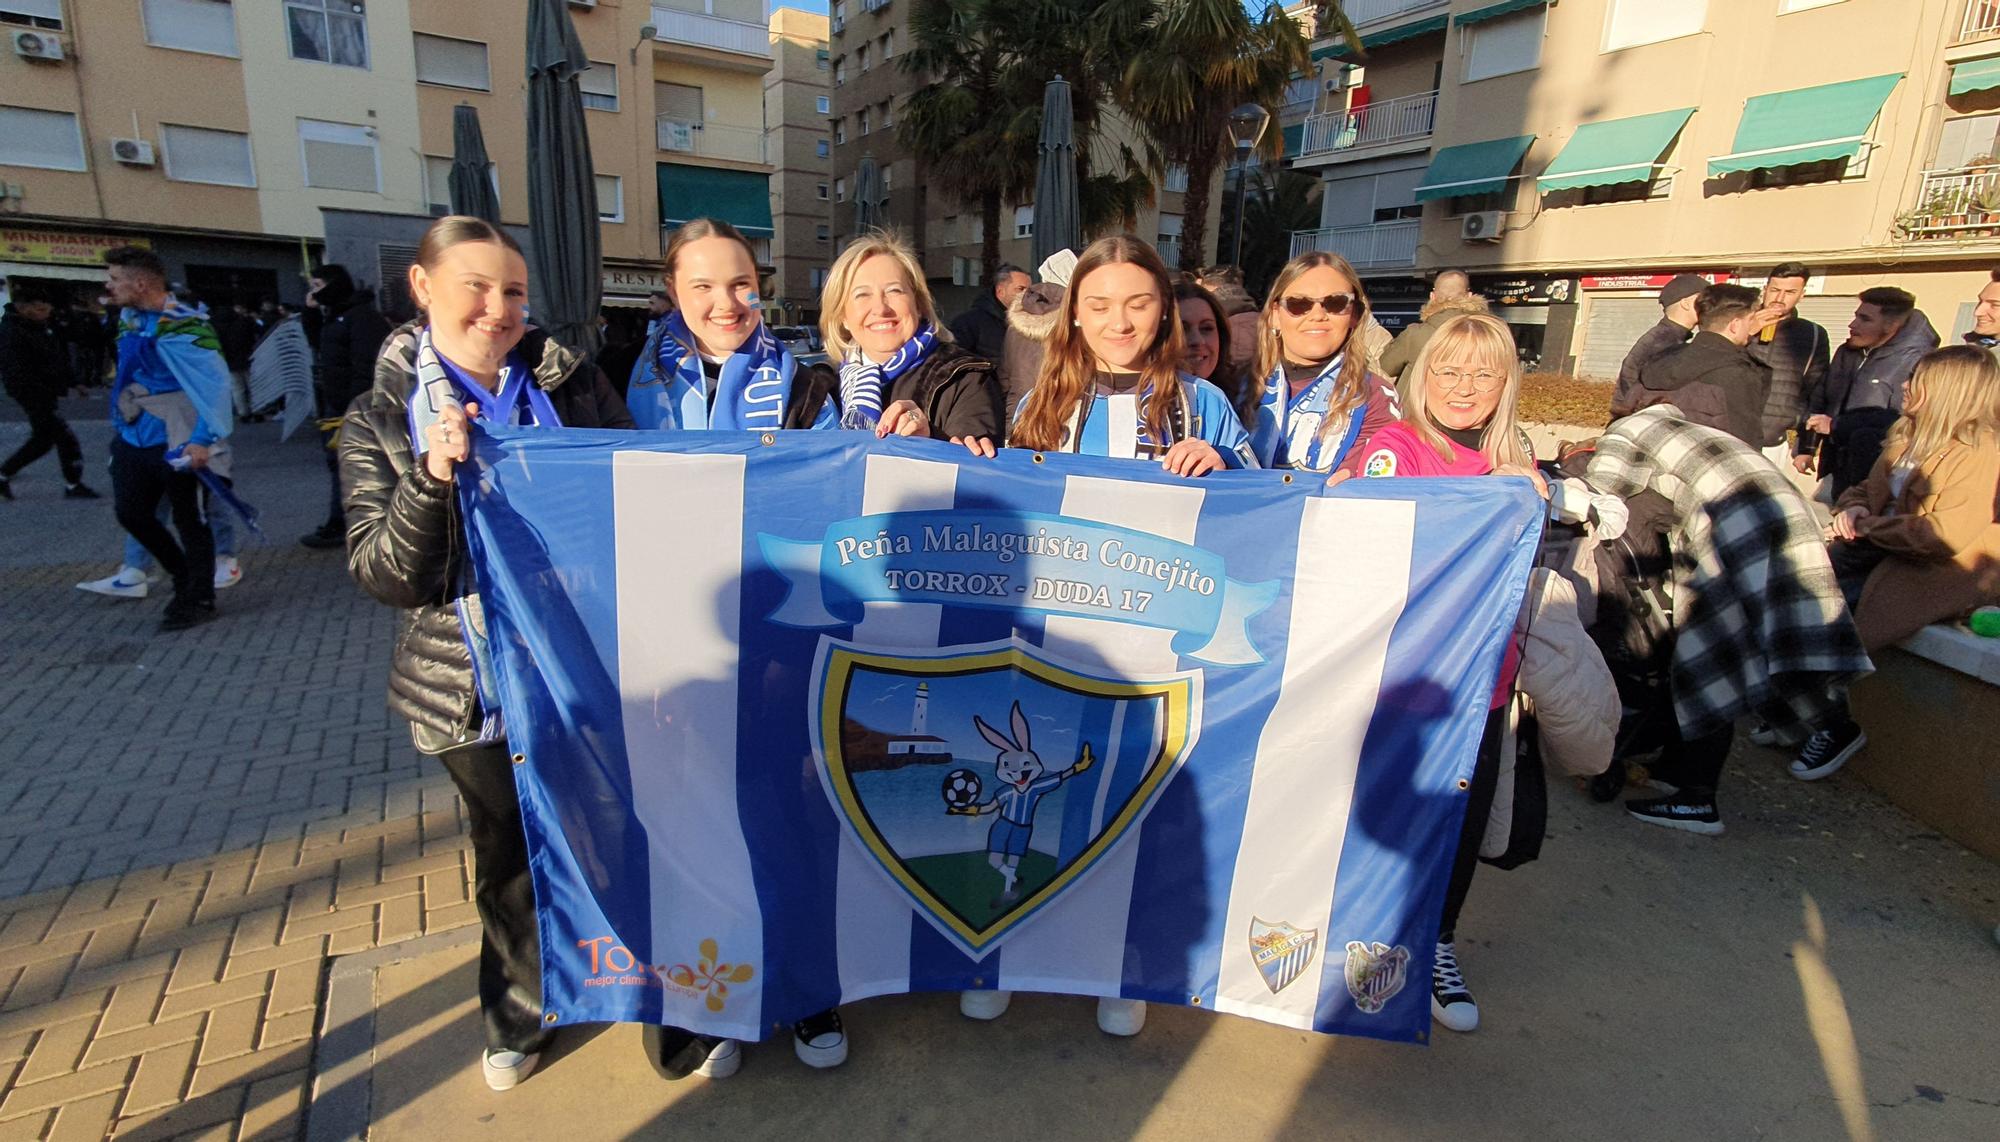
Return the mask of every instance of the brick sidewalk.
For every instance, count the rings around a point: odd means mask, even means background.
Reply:
[[[416,753],[382,702],[394,613],[359,594],[337,554],[306,551],[295,543],[325,512],[326,474],[315,445],[300,438],[280,445],[273,424],[239,431],[238,489],[262,510],[270,544],[243,547],[244,583],[220,595],[220,620],[180,635],[154,633],[163,597],[119,602],[75,591],[73,583],[110,572],[121,540],[108,503],[61,500],[52,457],[24,472],[0,514],[9,541],[0,559],[0,868],[0,944],[0,1138],[295,1137],[303,1116],[314,1025],[327,958],[475,922],[463,823],[449,779]],[[90,457],[102,457],[108,438],[93,401],[66,407]],[[24,429],[0,421],[0,452],[11,448]],[[109,490],[94,458],[87,481]]]

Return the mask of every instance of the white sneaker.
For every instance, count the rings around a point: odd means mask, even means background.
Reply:
[[[733,1039],[719,1039],[710,1050],[704,1061],[693,1073],[713,1080],[725,1079],[735,1074],[741,1066],[742,1054],[739,1043]]]
[[[1101,1031],[1114,1036],[1127,1037],[1135,1036],[1142,1030],[1146,1020],[1147,1008],[1145,1001],[1102,996],[1097,1003],[1097,1023]]]
[[[990,1021],[1001,1017],[1010,1005],[1012,993],[1007,990],[974,990],[960,992],[960,1011],[964,1017],[981,1021]]]
[[[215,560],[215,570],[213,585],[216,589],[224,589],[238,584],[243,577],[237,556],[217,556]]]
[[[809,1066],[820,1069],[836,1068],[847,1060],[848,1044],[841,1018],[836,1010],[829,1010],[794,1024],[794,1043],[796,1056]]]
[[[148,578],[144,572],[129,566],[121,566],[114,575],[100,579],[76,583],[76,589],[116,598],[144,599],[149,595]]]
[[[484,1052],[482,1060],[482,1073],[488,1088],[496,1092],[510,1090],[531,1075],[538,1063],[539,1055],[505,1050],[489,1049]]]

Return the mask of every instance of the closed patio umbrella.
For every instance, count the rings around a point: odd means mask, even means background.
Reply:
[[[453,156],[448,178],[451,213],[476,217],[499,224],[499,205],[491,174],[491,165],[476,108],[469,105],[459,105],[454,110],[453,135]]]
[[[1046,85],[1039,144],[1040,155],[1037,173],[1032,246],[1032,263],[1038,265],[1058,250],[1082,248],[1080,209],[1076,168],[1072,103],[1069,84],[1058,75]]]
[[[578,77],[590,64],[573,25],[566,0],[529,0],[527,35],[527,94],[530,290],[532,320],[564,344],[594,358],[600,339],[598,320],[602,294],[600,230],[595,181]]]

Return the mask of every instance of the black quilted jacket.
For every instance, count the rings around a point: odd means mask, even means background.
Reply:
[[[349,570],[365,592],[400,611],[387,700],[392,710],[409,720],[418,750],[433,754],[476,736],[474,686],[469,655],[456,606],[467,542],[452,485],[435,480],[415,458],[409,437],[407,401],[414,388],[417,322],[392,331],[377,360],[373,387],[357,399],[345,415],[339,446]],[[578,355],[531,328],[519,349],[566,427],[633,428],[631,416],[607,379]]]

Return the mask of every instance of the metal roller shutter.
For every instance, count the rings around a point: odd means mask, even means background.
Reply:
[[[1578,358],[1577,373],[1580,377],[1608,381],[1615,380],[1625,355],[1642,334],[1660,320],[1662,311],[1656,297],[1636,298],[1590,298],[1582,345]]]
[[[1846,340],[1848,326],[1853,318],[1858,299],[1853,295],[1841,296],[1809,296],[1802,298],[1797,310],[1799,316],[1821,325],[1827,330],[1832,346],[1837,347]]]

